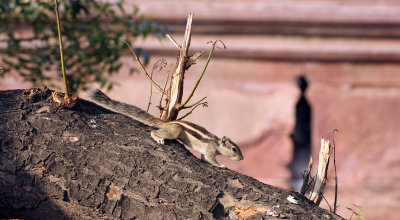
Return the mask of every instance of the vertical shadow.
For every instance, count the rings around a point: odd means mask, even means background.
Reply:
[[[292,174],[291,185],[293,190],[300,190],[302,183],[302,177],[301,173],[307,169],[309,158],[311,154],[311,120],[312,122],[311,113],[311,108],[305,96],[305,92],[308,86],[307,80],[305,76],[298,76],[297,81],[298,85],[301,91],[300,97],[296,105],[296,118],[294,130],[291,135],[294,147],[294,154],[293,159],[289,165]]]

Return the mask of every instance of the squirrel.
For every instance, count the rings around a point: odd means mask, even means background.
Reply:
[[[111,99],[104,93],[97,89],[90,89],[88,92],[87,97],[90,101],[100,106],[110,110],[130,117],[142,123],[157,128],[151,131],[151,136],[158,144],[164,144],[165,139],[172,140],[178,140],[187,146],[201,153],[201,159],[217,167],[225,167],[224,165],[220,165],[216,159],[216,155],[223,155],[233,160],[237,160],[239,161],[244,159],[240,149],[236,144],[227,137],[218,138],[217,136],[209,132],[204,128],[193,123],[178,120],[174,121],[165,121],[155,117],[138,107]]]

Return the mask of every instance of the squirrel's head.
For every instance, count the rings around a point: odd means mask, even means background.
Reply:
[[[218,141],[219,146],[218,149],[219,153],[234,160],[242,160],[244,159],[242,154],[238,146],[227,137],[225,135],[223,138]]]

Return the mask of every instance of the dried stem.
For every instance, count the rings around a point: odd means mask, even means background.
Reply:
[[[312,189],[314,187],[316,179],[316,176],[312,177],[310,174],[311,179],[309,184],[308,189]],[[310,199],[311,195],[311,192],[308,198]]]
[[[182,100],[183,88],[183,84],[184,74],[186,70],[185,65],[188,58],[188,50],[190,45],[191,35],[192,26],[193,14],[189,14],[188,18],[184,37],[184,41],[180,49],[179,55],[177,63],[176,68],[172,75],[170,85],[167,101],[166,107],[163,111],[161,117],[162,119],[167,121],[176,120],[179,111],[179,107]]]
[[[58,0],[54,0],[56,17],[58,34],[60,51],[60,56],[62,71],[63,78],[64,82],[65,92],[65,96],[64,98],[68,100],[69,98],[69,92],[67,80],[66,76],[66,72],[64,63],[63,46],[62,40],[60,23],[59,16],[58,4]]]
[[[188,108],[192,108],[192,107],[197,105],[205,99],[208,97],[203,97],[203,98],[191,105],[187,106],[184,107],[184,109]]]
[[[156,69],[158,69],[158,73],[159,72],[167,65],[167,61],[164,59],[160,59],[162,60],[158,60],[153,66],[150,76],[152,79],[154,71]],[[147,111],[148,113],[151,104],[152,94],[153,93],[152,90],[152,85],[150,85],[150,93],[149,100],[147,108],[146,112]]]
[[[181,48],[181,46],[174,40],[176,39],[171,38],[173,37],[168,34],[166,34],[167,37],[177,48],[179,51]]]
[[[146,112],[148,112],[151,105],[152,93],[152,86],[150,86],[150,92],[149,101],[147,107]]]
[[[325,197],[325,196],[322,195],[322,197],[328,206],[330,211],[332,212],[332,208],[328,201]]]
[[[174,65],[172,64],[168,70],[167,73],[167,75],[163,90],[165,91],[167,85],[170,77],[170,72]],[[162,107],[162,103],[163,97],[165,93],[162,93],[160,98],[158,108],[162,111],[165,109]]]
[[[134,56],[135,59],[139,64],[142,70],[153,85],[162,93],[164,93],[164,90],[162,89],[161,88],[156,82],[155,83],[149,74],[148,74],[144,66],[141,62],[139,58],[136,54],[131,46],[124,40],[123,41],[128,47]]]
[[[333,160],[334,166],[335,178],[334,176],[335,180],[335,192],[334,207],[333,212],[336,213],[337,208],[337,204],[338,188],[338,183],[337,174],[336,165],[335,152],[336,148],[334,139],[334,135],[335,131],[338,132],[338,129],[334,129],[332,133],[333,149]]]
[[[178,119],[179,120],[181,120],[190,115],[194,110],[195,109],[199,106],[202,105],[204,107],[208,107],[208,103],[206,102],[202,102],[204,103],[199,103],[195,104],[195,106],[187,113],[183,116]],[[207,97],[205,97],[201,100],[203,100]]]
[[[308,169],[304,171],[303,178],[303,182],[300,192],[300,194],[304,196],[307,191],[310,187],[310,183],[309,181],[312,168],[312,162],[313,164],[312,157],[311,155],[309,161]]]
[[[329,162],[330,155],[330,151],[329,140],[325,140],[324,138],[321,138],[321,147],[319,155],[319,160],[317,174],[315,182],[314,187],[310,194],[310,200],[314,202],[317,205],[319,205],[321,201],[326,183],[327,181],[327,174]]]

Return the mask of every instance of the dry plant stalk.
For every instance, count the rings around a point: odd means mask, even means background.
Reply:
[[[185,109],[191,109],[188,113],[183,116],[179,120],[191,114],[196,107],[200,106],[206,107],[208,102],[202,102],[206,97],[203,98],[193,104],[189,105],[188,104],[197,88],[206,70],[218,41],[222,44],[224,49],[226,48],[222,41],[218,40],[214,42],[211,42],[213,45],[208,57],[204,68],[192,91],[186,100],[182,104],[184,78],[186,70],[194,64],[204,55],[204,51],[197,52],[191,56],[188,55],[188,50],[190,45],[191,37],[193,14],[189,14],[187,21],[186,29],[184,37],[184,41],[182,45],[180,45],[169,35],[167,35],[168,39],[175,45],[179,52],[176,65],[171,75],[168,69],[167,79],[164,86],[166,86],[169,80],[170,85],[168,90],[163,89],[152,79],[152,75],[149,75],[133,49],[126,41],[124,41],[129,48],[145,74],[152,84],[161,92],[161,96],[159,104],[157,107],[161,110],[161,114],[160,118],[166,121],[170,121],[177,120],[177,117],[180,110]],[[166,103],[165,108],[161,105],[164,95]],[[149,93],[153,93],[151,89]]]
[[[336,148],[334,134],[336,132],[338,132],[338,129],[334,129],[332,133],[333,150],[333,160],[335,176],[335,194],[334,205],[333,212],[336,213],[337,207],[337,203],[338,197],[337,199],[338,191],[338,181],[337,177],[336,162]]]
[[[161,115],[161,119],[168,121],[176,120],[179,112],[179,106],[182,100],[183,92],[183,84],[186,62],[188,58],[188,50],[190,45],[193,15],[194,14],[189,14],[188,18],[185,32],[184,37],[184,41],[182,45],[179,49],[179,55],[175,71],[172,73],[170,87],[168,91],[168,97],[166,105]]]
[[[61,31],[59,15],[58,2],[58,0],[54,0],[54,4],[56,17],[58,34],[59,39],[60,55],[61,64],[65,90],[65,95],[64,97],[67,101],[68,102],[70,101],[68,85],[66,77],[66,72],[64,62],[63,49],[63,45]]]
[[[319,205],[323,197],[323,194],[324,190],[327,180],[327,173],[329,164],[330,154],[330,149],[329,140],[325,140],[324,138],[321,138],[321,147],[319,155],[319,162],[318,167],[317,174],[313,190],[310,193],[310,200],[312,201],[317,205]]]
[[[313,161],[312,160],[312,156],[310,156],[309,162],[308,169],[304,171],[303,176],[303,183],[300,192],[300,194],[304,196],[307,191],[310,187],[312,183],[309,182],[311,175],[312,165]]]

